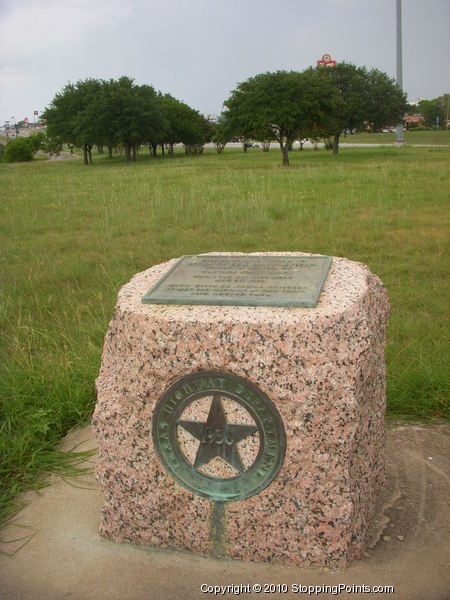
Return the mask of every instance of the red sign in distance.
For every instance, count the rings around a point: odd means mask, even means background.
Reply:
[[[336,61],[331,59],[331,56],[328,54],[324,54],[321,59],[317,61],[317,66],[335,67],[336,65]]]

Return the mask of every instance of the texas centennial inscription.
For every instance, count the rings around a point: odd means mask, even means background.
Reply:
[[[316,307],[332,258],[327,256],[239,255],[199,255],[197,256],[183,256],[142,298],[142,303],[157,304],[190,304],[301,307]]]
[[[221,501],[237,500],[249,497],[264,489],[275,477],[283,461],[286,444],[283,423],[274,405],[262,391],[247,380],[232,374],[212,371],[190,374],[177,381],[168,388],[158,402],[153,416],[153,440],[162,462],[174,478],[187,489],[198,495]]]

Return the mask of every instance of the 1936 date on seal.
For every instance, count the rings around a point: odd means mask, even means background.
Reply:
[[[164,393],[156,405],[153,417],[153,441],[162,463],[170,474],[182,485],[193,493],[218,501],[240,500],[257,494],[273,480],[281,466],[285,455],[286,440],[282,420],[274,404],[257,386],[243,378],[233,374],[213,371],[190,374],[173,383]]]

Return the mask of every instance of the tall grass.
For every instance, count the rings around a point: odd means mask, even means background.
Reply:
[[[212,251],[301,251],[337,255],[364,262],[386,283],[391,301],[391,317],[386,348],[388,415],[415,418],[448,417],[448,379],[446,373],[446,340],[448,301],[448,214],[449,149],[396,149],[342,150],[337,158],[323,151],[292,152],[290,169],[281,169],[279,152],[227,150],[220,156],[208,151],[202,156],[152,159],[143,153],[136,164],[125,167],[120,158],[95,157],[94,167],[85,167],[78,158],[56,162],[37,161],[31,164],[0,165],[0,233],[2,242],[0,303],[1,325],[0,354],[0,480],[0,519],[13,511],[16,492],[42,484],[40,473],[69,467],[75,457],[54,451],[56,443],[67,430],[89,416],[95,404],[94,380],[99,370],[103,338],[120,286],[138,271],[176,256]]]

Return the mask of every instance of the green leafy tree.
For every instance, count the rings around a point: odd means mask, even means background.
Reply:
[[[245,139],[265,139],[266,132],[269,140],[272,136],[279,142],[283,167],[289,164],[288,152],[294,141],[320,124],[323,118],[333,107],[336,100],[335,88],[316,69],[309,69],[303,72],[281,71],[257,75],[238,85],[224,104],[226,108],[225,114],[232,130]]]
[[[338,64],[333,68],[318,68],[323,76],[329,79],[338,91],[338,100],[333,109],[325,118],[320,133],[325,139],[325,146],[333,149],[333,153],[338,154],[340,136],[343,132],[361,128],[368,122],[376,130],[388,125],[399,123],[406,109],[406,100],[405,96],[395,82],[384,73],[375,69],[368,71],[365,66],[359,67],[349,63],[343,62]]]
[[[168,126],[168,122],[161,99],[161,95],[156,93],[153,87],[149,85],[140,85],[137,90],[137,94],[140,100],[142,113],[141,118],[141,126],[142,124],[140,143],[151,145],[154,140],[163,140],[166,131]]]
[[[224,117],[220,117],[217,123],[210,123],[211,131],[211,139],[215,146],[218,154],[222,154],[226,145],[233,137],[231,133],[226,120]]]
[[[142,122],[145,116],[145,110],[142,102],[142,98],[137,95],[133,80],[127,77],[123,76],[115,83],[115,90],[114,99],[115,105],[114,113],[115,117],[114,122],[116,139],[123,143],[125,154],[125,160],[127,164],[131,161],[132,151],[134,161],[136,156],[136,147],[142,140]]]
[[[387,126],[393,126],[401,122],[407,107],[406,95],[398,86],[395,81],[386,74],[376,69],[372,69],[368,72],[367,81],[367,94],[368,104],[367,121],[371,124],[373,131],[378,131]]]
[[[170,155],[174,154],[174,145],[180,143],[184,143],[192,138],[192,122],[195,111],[183,102],[175,98],[169,94],[165,94],[161,98],[163,108],[166,121],[166,126],[163,137],[161,141],[168,146]],[[156,149],[156,145],[153,149],[155,155]]]
[[[102,82],[94,79],[88,79],[74,84],[68,83],[61,92],[57,94],[48,108],[43,112],[47,125],[47,133],[49,137],[56,144],[68,143],[83,149],[84,159],[85,164],[92,164],[92,146],[98,142],[100,134],[95,110],[96,100],[101,92]]]
[[[116,148],[120,143],[118,132],[118,119],[122,109],[122,104],[120,100],[120,90],[118,81],[112,80],[107,81],[103,81],[99,92],[92,101],[89,108],[89,118],[95,122],[96,134],[96,143],[100,146],[107,146],[109,157],[112,157],[113,148]]]
[[[151,142],[162,137],[165,125],[164,109],[153,87],[148,85],[138,86],[134,85],[133,80],[127,77],[121,77],[115,86],[114,94],[113,121],[115,136],[124,146],[126,163],[136,160],[137,147],[142,144]]]
[[[439,119],[439,123],[442,128],[446,129],[449,111],[449,102],[450,94],[445,94],[442,96],[429,100],[424,100],[420,101],[419,106],[420,113],[424,118],[424,124],[428,127],[436,127],[437,123],[437,118]]]
[[[367,71],[365,67],[357,67],[351,63],[342,62],[331,68],[318,67],[322,77],[328,78],[337,91],[338,98],[332,111],[325,115],[321,129],[315,132],[314,139],[325,137],[325,145],[333,148],[333,153],[338,154],[340,135],[345,131],[362,127],[367,118],[368,108]]]
[[[207,119],[196,110],[189,107],[189,109],[185,123],[185,128],[183,134],[182,143],[184,144],[186,153],[191,154],[202,154],[203,152],[204,144],[211,140],[211,131]]]

